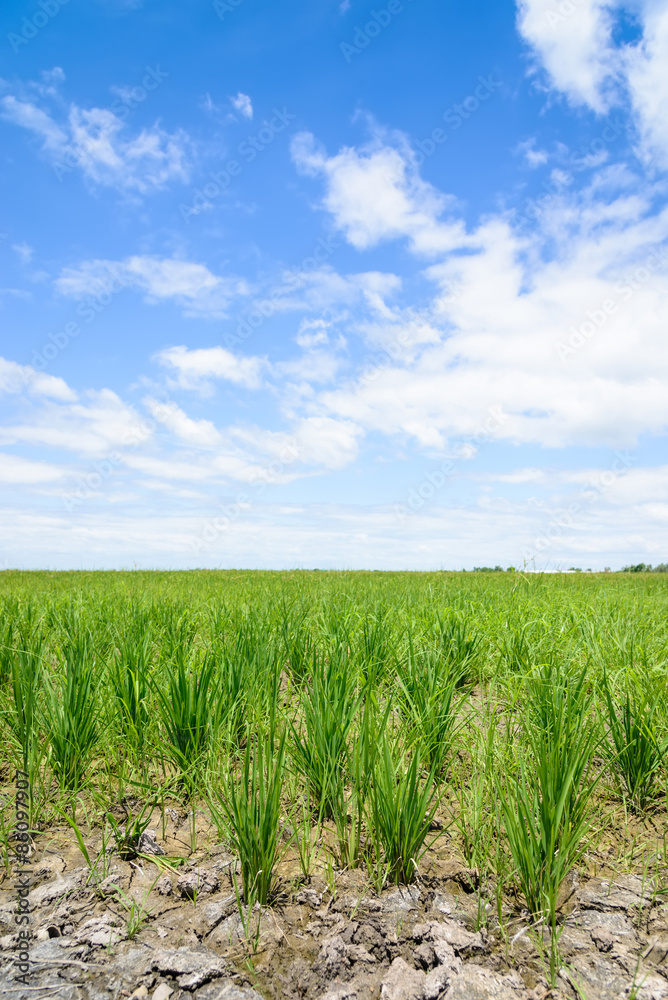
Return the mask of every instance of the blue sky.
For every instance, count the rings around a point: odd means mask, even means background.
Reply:
[[[668,2],[585,0],[328,2],[111,0],[7,2],[0,13],[0,505],[0,567],[304,567],[426,569],[525,564],[533,568],[602,567],[668,560],[667,368],[668,262]]]

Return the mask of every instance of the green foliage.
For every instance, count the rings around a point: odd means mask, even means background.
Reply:
[[[658,695],[640,691],[631,678],[628,683],[630,688],[619,698],[613,692],[606,673],[603,684],[608,740],[606,746],[609,763],[620,782],[634,809],[642,812],[655,794],[658,775],[664,761],[667,747],[665,740],[660,739],[657,728]]]
[[[135,814],[126,803],[125,807],[125,819],[119,823],[111,812],[107,812],[105,817],[111,828],[111,833],[115,847],[121,860],[126,861],[135,859],[139,852],[141,837],[148,828],[151,820],[151,816],[156,804],[156,799],[146,801]]]
[[[185,650],[177,646],[168,674],[165,689],[154,683],[162,729],[162,745],[164,753],[180,775],[181,785],[188,794],[193,794],[218,727],[220,709],[219,683],[216,674],[216,659],[211,653],[198,657],[187,658]]]
[[[577,864],[588,831],[594,788],[604,766],[617,776],[616,798],[638,810],[650,808],[666,785],[668,590],[660,572],[611,574],[235,572],[39,574],[0,573],[0,734],[10,749],[9,759],[30,771],[34,793],[31,822],[46,820],[61,808],[71,817],[91,799],[107,818],[102,834],[128,858],[135,852],[157,787],[164,802],[174,790],[188,799],[194,839],[201,790],[218,788],[210,803],[244,863],[246,898],[271,898],[283,814],[299,833],[295,848],[304,875],[326,864],[333,893],[338,869],[368,860],[375,885],[415,878],[438,794],[446,795],[456,841],[468,865],[479,870],[481,894],[495,889],[498,904],[510,884],[539,920],[556,921],[555,894],[568,866]],[[129,787],[141,788],[146,814],[136,806],[122,823],[113,804],[126,801]],[[2,829],[0,846],[9,857],[9,832]],[[107,853],[96,859],[96,880]]]
[[[430,649],[416,650],[410,635],[405,658],[400,664],[398,676],[398,695],[404,716],[410,723],[414,737],[420,744],[427,760],[438,776],[447,763],[458,728],[458,716],[465,700],[459,691],[461,679],[466,670],[466,663],[453,659],[446,660],[440,651]]]
[[[593,772],[592,762],[599,735],[591,721],[592,699],[585,682],[585,674],[574,675],[543,667],[527,680],[528,710],[524,728],[524,741],[516,749],[516,768],[503,776],[497,771],[496,786],[509,847],[520,887],[530,913],[550,926],[553,945],[557,943],[556,918],[558,892],[568,872],[577,864],[585,849],[585,836],[589,827],[589,806],[598,778]],[[557,954],[554,948],[551,957],[551,974],[554,979]]]
[[[111,680],[118,708],[121,731],[124,739],[133,749],[139,759],[144,759],[147,735],[150,729],[150,689],[152,646],[150,633],[134,627],[132,622],[127,632],[120,637],[117,656],[112,663]]]
[[[35,755],[38,737],[38,703],[40,690],[42,686],[42,664],[43,640],[41,636],[32,636],[22,641],[18,649],[12,650],[11,662],[11,679],[14,707],[14,713],[9,716],[10,727],[19,743],[21,749],[23,769],[30,776],[34,774]]]
[[[375,848],[377,866],[392,883],[405,884],[414,881],[419,871],[419,861],[426,848],[425,843],[437,805],[437,798],[434,767],[423,780],[420,752],[415,748],[407,765],[404,755],[392,749],[388,739],[384,737],[369,794],[369,825]]]
[[[356,693],[348,659],[343,655],[340,659],[334,655],[327,665],[318,660],[314,664],[310,686],[306,688],[302,701],[303,727],[302,733],[292,724],[294,766],[307,782],[312,797],[326,819],[334,816],[334,800],[341,781],[347,753],[347,738],[362,697]]]
[[[220,804],[228,820],[230,837],[233,848],[240,858],[244,901],[251,907],[257,900],[262,906],[268,902],[274,887],[275,867],[279,854],[278,836],[281,811],[281,797],[285,775],[285,733],[276,744],[273,732],[253,744],[249,732],[240,777],[228,781],[219,797]]]
[[[62,648],[58,672],[55,677],[47,675],[44,686],[45,708],[45,720],[50,746],[50,761],[61,788],[72,793],[79,789],[100,735],[98,720],[99,710],[97,695],[99,680],[96,661],[89,636],[82,628],[77,635],[72,635],[66,639]]]

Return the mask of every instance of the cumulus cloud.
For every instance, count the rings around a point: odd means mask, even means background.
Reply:
[[[639,41],[632,43],[615,43],[613,30],[616,16],[624,6],[619,0],[569,0],[569,4],[555,5],[552,0],[518,0],[518,25],[520,32],[532,48],[539,64],[546,70],[551,86],[564,93],[573,104],[586,106],[600,114],[615,107],[628,106],[634,115],[640,136],[639,154],[650,164],[655,161],[665,168],[668,163],[668,10],[662,0],[641,0],[633,9],[641,30]]]
[[[297,418],[292,424],[290,431],[277,432],[258,427],[237,427],[229,429],[230,436],[240,444],[245,450],[258,456],[262,455],[269,461],[278,460],[290,468],[290,476],[283,475],[283,479],[294,478],[297,469],[305,467],[317,471],[343,468],[357,457],[359,442],[363,432],[354,422],[322,416]]]
[[[386,300],[393,283],[385,276],[366,286],[367,317],[355,315],[354,332],[386,353],[357,378],[315,394],[309,405],[370,431],[412,439],[425,449],[446,450],[452,438],[477,434],[485,424],[490,407],[501,407],[507,418],[495,432],[500,439],[549,446],[628,444],[644,433],[661,434],[668,426],[668,351],[661,324],[668,307],[668,210],[656,210],[652,185],[626,167],[601,168],[589,186],[576,191],[564,183],[531,231],[516,229],[510,216],[490,216],[466,237],[466,253],[456,244],[442,248],[423,274],[435,284],[435,294],[420,307],[400,308]],[[359,250],[383,239],[410,238],[412,248],[433,247],[437,213],[415,208],[425,190],[416,174],[408,192],[403,180],[415,169],[407,143],[349,149],[329,159],[309,136],[295,146],[296,161],[323,181],[324,203]],[[378,168],[379,178],[363,199],[355,194],[358,175],[373,175]],[[383,213],[374,197],[393,192]],[[429,193],[429,206],[437,205],[437,195]],[[352,183],[339,185],[339,172]]]
[[[446,210],[452,208],[454,199],[442,194],[420,178],[416,161],[406,144],[398,139],[392,146],[379,135],[361,149],[345,147],[331,158],[310,133],[299,133],[292,142],[292,155],[297,168],[304,174],[324,178],[325,190],[322,205],[333,217],[336,226],[342,230],[351,244],[358,249],[367,249],[387,240],[406,237],[413,252],[428,255],[443,253],[468,244],[462,220],[442,221],[441,217]]]
[[[562,10],[551,0],[520,0],[518,7],[518,25],[520,32],[538,55],[554,86],[565,93],[574,103],[585,104],[600,112],[606,110],[612,98],[607,86],[616,73],[612,41],[612,20],[608,0],[574,0]]]

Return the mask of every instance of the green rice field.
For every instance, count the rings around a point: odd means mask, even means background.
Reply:
[[[668,716],[668,578],[666,574],[383,573],[198,571],[194,572],[0,573],[1,859],[7,875],[14,859],[14,784],[17,770],[27,774],[30,786],[29,825],[36,844],[58,831],[85,857],[93,879],[104,879],[111,852],[124,860],[142,856],[142,833],[161,824],[170,808],[190,817],[181,857],[200,856],[209,841],[225,844],[239,863],[234,885],[241,913],[270,907],[317,876],[334,898],[341,873],[354,873],[372,896],[426,879],[440,857],[455,858],[471,874],[477,925],[508,936],[520,915],[544,944],[544,964],[555,979],[569,880],[620,871],[652,879],[657,894],[665,883]]]

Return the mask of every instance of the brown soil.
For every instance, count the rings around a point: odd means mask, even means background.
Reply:
[[[60,1000],[154,996],[158,1000],[196,997],[200,1000],[377,1000],[540,1000],[548,996],[611,1000],[636,996],[637,1000],[668,1000],[668,907],[663,899],[663,821],[639,821],[603,828],[586,860],[587,874],[572,875],[562,894],[561,966],[556,990],[549,991],[545,965],[550,953],[547,934],[541,944],[515,899],[501,900],[501,927],[494,886],[480,886],[477,873],[463,865],[455,842],[446,831],[423,859],[416,884],[374,892],[363,868],[339,872],[326,864],[328,832],[310,877],[305,880],[290,846],[279,866],[278,894],[269,908],[240,915],[233,883],[235,862],[202,811],[196,814],[195,849],[191,850],[192,817],[172,809],[153,817],[154,840],[168,856],[183,859],[171,871],[160,858],[123,861],[109,853],[106,870],[93,880],[69,828],[54,828],[36,837],[30,866],[31,942],[28,986],[17,981],[16,872],[6,873],[0,887],[0,985],[8,997],[56,997]],[[85,838],[92,857],[100,848],[99,831]]]

